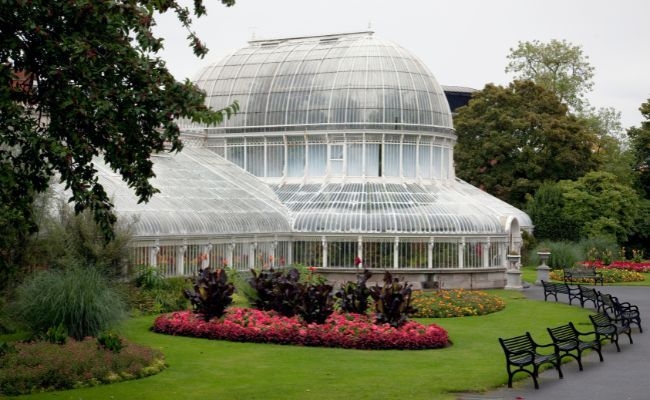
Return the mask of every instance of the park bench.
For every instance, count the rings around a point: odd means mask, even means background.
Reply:
[[[565,357],[572,357],[578,362],[579,370],[582,371],[583,369],[581,358],[584,351],[589,349],[594,350],[598,353],[601,363],[603,360],[601,349],[601,343],[598,339],[595,332],[579,332],[575,327],[573,323],[569,322],[568,324],[552,328],[546,328],[553,342],[557,347],[560,356],[560,360]]]
[[[639,311],[638,306],[631,304],[628,302],[620,302],[617,297],[604,293],[600,293],[603,311],[612,319],[622,324],[630,326],[633,324],[639,328],[639,332],[642,333],[643,331],[641,324],[640,312]]]
[[[589,317],[592,322],[598,340],[602,343],[603,340],[608,340],[616,345],[618,353],[620,351],[620,347],[618,341],[620,334],[627,334],[631,345],[633,341],[631,334],[631,329],[629,325],[613,320],[604,312],[599,313],[590,315]]]
[[[563,268],[564,276],[564,282],[569,283],[573,283],[588,282],[592,281],[594,285],[600,283],[601,286],[603,286],[603,277],[601,272],[596,271],[595,266],[575,266],[572,268]]]
[[[580,300],[580,293],[577,287],[574,287],[566,283],[562,282],[548,282],[541,280],[544,291],[544,296],[545,302],[550,295],[554,296],[556,303],[558,300],[557,294],[565,294],[568,296],[569,304],[572,304],[572,300]]]
[[[599,312],[601,305],[600,293],[596,289],[588,287],[582,285],[578,285],[581,306],[584,308],[587,301],[591,301],[593,304],[595,309]]]
[[[561,369],[559,353],[557,347],[553,343],[544,345],[539,344],[535,342],[528,331],[524,335],[508,338],[499,338],[499,341],[504,351],[506,360],[506,366],[508,374],[508,387],[512,388],[512,382],[514,374],[518,372],[523,372],[527,373],[533,378],[535,389],[539,389],[538,378],[540,366],[544,364],[551,364],[557,369],[560,379],[564,377]],[[543,348],[552,348],[553,352],[538,352]]]

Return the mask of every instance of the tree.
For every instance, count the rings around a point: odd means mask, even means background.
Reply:
[[[565,202],[562,189],[557,182],[546,182],[539,187],[534,196],[529,197],[526,208],[526,211],[533,221],[534,227],[534,235],[537,241],[547,240],[556,241],[579,241],[579,228],[575,222],[570,217],[565,215],[564,210]]]
[[[507,57],[510,61],[504,72],[513,72],[516,79],[528,79],[554,92],[562,102],[566,102],[569,106],[576,110],[582,110],[588,103],[583,96],[593,88],[594,68],[588,63],[588,56],[584,55],[581,47],[569,43],[564,40],[560,41],[554,39],[547,43],[542,43],[536,40],[523,42],[518,42],[518,47],[510,49],[510,53]]]
[[[646,198],[650,197],[650,98],[638,108],[645,120],[641,122],[641,127],[631,127],[627,132],[630,142],[630,147],[633,158],[634,171],[639,185]]]
[[[182,148],[176,119],[183,117],[209,124],[219,123],[237,109],[237,103],[220,111],[211,111],[204,104],[204,93],[188,81],[178,83],[167,69],[163,60],[154,56],[162,47],[163,41],[152,34],[155,13],[175,12],[181,24],[189,30],[188,38],[196,55],[203,56],[207,49],[191,30],[191,11],[172,0],[135,0],[131,1],[89,0],[54,1],[35,0],[0,2],[0,150],[0,223],[11,228],[12,232],[5,232],[0,239],[0,257],[3,263],[16,256],[15,246],[27,235],[36,230],[32,208],[35,196],[48,188],[54,175],[69,191],[77,213],[89,208],[108,239],[112,238],[112,227],[116,219],[111,201],[98,180],[93,160],[99,156],[118,173],[135,192],[140,201],[148,201],[157,190],[148,182],[154,175],[150,155],[164,151],[178,151]],[[193,14],[198,17],[206,14],[202,0],[194,0]],[[233,5],[235,0],[221,0],[227,6]]]
[[[596,137],[597,141],[593,151],[600,165],[599,170],[612,173],[621,181],[631,186],[635,185],[635,178],[633,174],[633,161],[631,152],[627,150],[628,148],[628,142],[620,121],[620,112],[610,107],[597,109],[592,109],[586,112],[581,113],[578,117],[584,121],[589,129],[591,129]]]
[[[580,238],[588,238],[609,236],[619,243],[625,243],[638,221],[639,213],[641,209],[641,197],[630,187],[620,182],[615,175],[604,172],[591,172],[574,181],[561,181],[559,184],[563,192],[564,201],[563,214],[576,222],[580,229]]]
[[[468,105],[459,109],[455,121],[458,138],[454,154],[457,176],[515,206],[524,207],[526,195],[532,195],[543,182],[577,178],[597,167],[597,161],[592,152],[596,139],[592,131],[586,128],[584,122],[568,114],[566,105],[561,103],[554,93],[530,81],[516,81],[505,87],[489,84],[474,94]]]

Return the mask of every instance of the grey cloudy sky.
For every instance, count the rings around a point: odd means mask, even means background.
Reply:
[[[211,50],[204,59],[197,59],[189,48],[185,32],[170,14],[158,19],[157,33],[165,38],[165,50],[161,54],[171,72],[179,79],[192,78],[202,67],[221,58],[231,51],[246,46],[248,40],[325,34],[368,30],[369,24],[375,35],[396,42],[420,58],[432,72],[440,84],[466,86],[481,89],[488,83],[507,85],[513,78],[504,72],[509,50],[521,41],[564,39],[573,44],[581,46],[595,70],[594,87],[588,98],[593,107],[612,107],[621,112],[623,127],[638,126],[642,119],[638,107],[650,98],[650,2],[646,0],[470,0],[399,0],[238,0],[233,8],[225,8],[215,0],[206,0],[209,15],[195,20],[194,29]]]

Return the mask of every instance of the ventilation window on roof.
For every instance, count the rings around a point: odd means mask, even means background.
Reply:
[[[337,37],[334,37],[330,38],[324,38],[320,39],[320,41],[321,43],[326,42],[334,42],[339,40],[339,38]]]

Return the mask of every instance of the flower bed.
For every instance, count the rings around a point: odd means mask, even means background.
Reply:
[[[644,262],[622,261],[615,261],[608,265],[603,265],[601,260],[591,262],[583,262],[584,265],[593,265],[600,269],[619,269],[641,273],[650,272],[650,262]]]
[[[413,317],[426,318],[441,318],[484,315],[502,310],[505,306],[505,302],[500,297],[488,294],[488,292],[458,289],[427,292],[417,291],[413,291],[412,303],[413,307],[417,310]]]
[[[604,283],[637,282],[644,281],[645,277],[642,273],[630,270],[613,267],[598,267],[597,270],[602,273]],[[564,279],[564,274],[562,270],[555,270],[550,273],[549,277],[554,280],[563,281]],[[593,283],[593,280],[586,280],[577,280],[575,283]]]
[[[166,367],[163,355],[160,351],[124,341],[124,347],[117,353],[101,348],[94,339],[88,338],[80,342],[69,338],[65,344],[54,344],[44,341],[12,344],[10,350],[0,358],[0,397],[17,395],[43,391],[71,389],[140,378],[158,373]]]
[[[301,345],[306,346],[335,347],[362,349],[427,349],[447,347],[450,343],[448,333],[437,324],[423,325],[411,320],[399,328],[394,328],[387,324],[378,325],[373,323],[370,317],[363,315],[334,313],[322,324],[304,324],[296,317],[289,318],[281,316],[274,312],[267,312],[249,308],[229,308],[222,319],[213,319],[207,322],[189,310],[162,315],[156,319],[152,328],[154,332],[176,335],[234,341]]]

